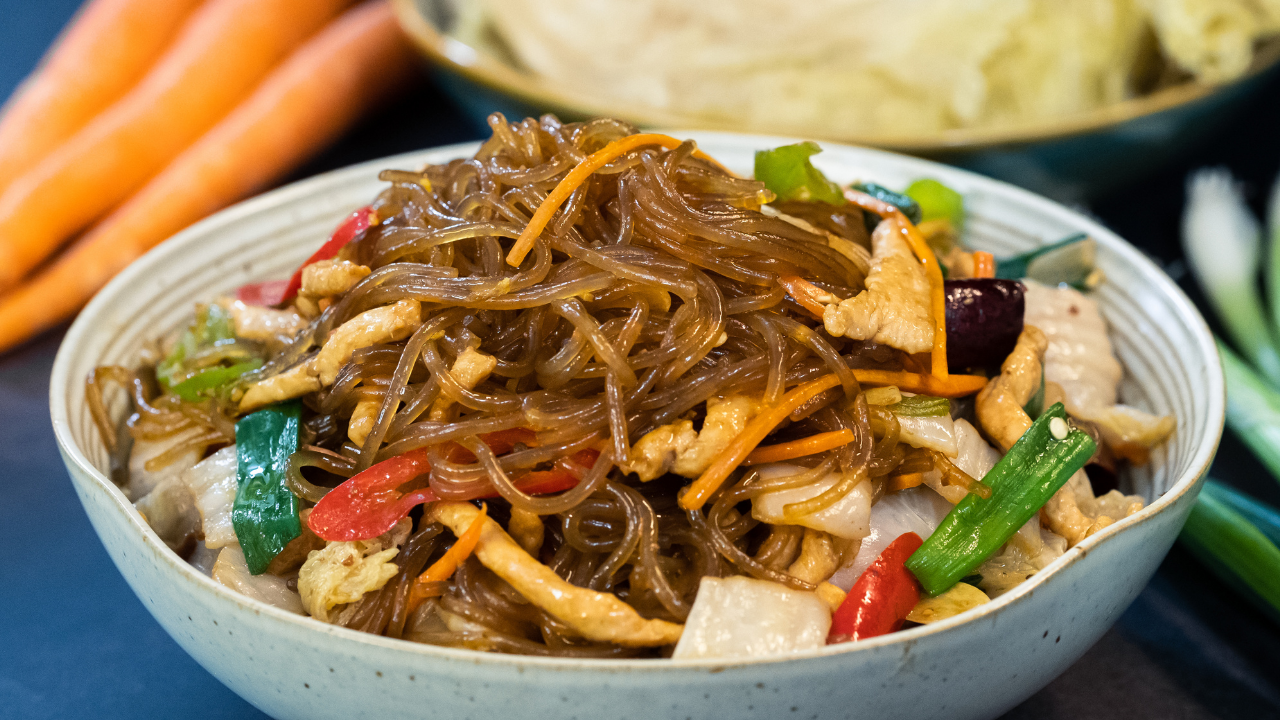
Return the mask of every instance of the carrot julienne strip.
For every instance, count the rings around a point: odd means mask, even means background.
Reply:
[[[974,271],[974,278],[995,278],[995,262],[994,257],[991,253],[983,251],[976,251],[973,253]]]
[[[885,488],[885,493],[895,492],[919,486],[924,483],[923,473],[915,472],[917,473],[907,473],[899,475],[893,475],[888,478]]]
[[[433,587],[435,583],[443,582],[451,577],[457,569],[474,551],[479,541],[487,514],[487,504],[483,504],[479,514],[452,546],[434,563],[417,578],[410,592],[409,605],[410,613],[425,599],[443,594],[440,590]]]
[[[640,133],[615,140],[578,163],[558,184],[538,208],[507,255],[507,264],[518,267],[532,248],[536,240],[557,211],[576,189],[580,186],[593,174],[615,159],[638,147],[649,145],[659,145],[670,150],[677,147],[683,142],[668,135],[652,133]],[[694,150],[694,156],[712,163],[727,173],[732,174],[713,158],[699,150]]]
[[[830,295],[803,278],[793,275],[778,276],[778,282],[795,301],[818,320],[823,320],[825,309],[824,299],[829,302]]]
[[[749,465],[782,461],[815,454],[846,445],[854,439],[853,432],[846,427],[841,430],[817,434],[794,441],[763,447],[758,447],[747,456],[741,465]]]
[[[854,190],[846,190],[844,196],[852,203],[863,209],[881,216],[884,221],[895,223],[893,227],[900,232],[924,268],[930,285],[931,297],[931,308],[935,329],[932,351],[932,372],[937,378],[944,379],[949,375],[946,354],[945,292],[939,263],[918,228],[906,218],[899,209],[888,203]]]
[[[764,438],[793,411],[817,395],[840,384],[838,376],[831,374],[805,383],[789,391],[774,405],[765,407],[716,457],[704,472],[690,485],[679,499],[680,506],[687,510],[699,510],[734,469],[739,466]]]

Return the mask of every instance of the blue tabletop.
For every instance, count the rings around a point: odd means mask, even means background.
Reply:
[[[0,577],[0,718],[130,718],[261,718],[265,716],[224,687],[181,650],[147,613],[108,558],[78,502],[57,451],[48,417],[48,374],[64,328],[58,328],[0,359]],[[1182,548],[1175,547],[1149,586],[1106,636],[1066,673],[1006,716],[1010,718],[1280,718],[1280,630],[1247,604],[1220,588]],[[1219,141],[1188,153],[1176,166],[1088,209],[1158,260],[1195,297],[1176,244],[1183,180],[1189,167],[1227,163],[1246,183],[1258,203],[1280,165],[1280,88],[1273,84]],[[337,145],[297,173],[297,177],[388,154],[480,137],[479,132],[425,78],[418,89],[359,126]],[[0,97],[6,97],[36,62],[79,3],[75,0],[0,0]],[[1233,437],[1226,437],[1214,473],[1274,504],[1280,504],[1280,488]]]

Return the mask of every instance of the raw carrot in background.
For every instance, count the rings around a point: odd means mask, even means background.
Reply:
[[[415,54],[397,27],[387,2],[378,1],[353,8],[302,47],[264,81],[251,97],[183,154],[136,195],[32,279],[0,299],[0,352],[73,315],[104,283],[147,250],[189,224],[271,183],[347,129],[370,107],[410,81],[418,64]]]
[[[0,289],[8,289],[71,237],[127,198],[242,101],[271,69],[351,0],[210,0],[190,16],[173,44],[135,87],[27,173],[13,181],[0,197]]]
[[[173,40],[183,22],[202,0],[90,0],[77,14],[37,67],[0,110],[0,191],[125,93],[140,80]]]

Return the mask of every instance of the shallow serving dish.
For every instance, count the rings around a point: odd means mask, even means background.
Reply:
[[[525,69],[492,33],[476,32],[458,9],[464,0],[392,0],[401,25],[432,64],[441,85],[487,135],[484,117],[497,110],[518,118],[552,111],[568,121],[598,116],[620,117],[645,127],[684,127],[788,135],[877,147],[932,158],[1005,180],[1066,202],[1078,202],[1147,175],[1199,141],[1211,136],[1276,74],[1280,64],[1280,37],[1265,41],[1257,49],[1252,67],[1243,77],[1221,86],[1186,80],[1134,98],[1069,117],[1043,119],[994,128],[959,128],[924,134],[856,134],[822,126],[745,127],[714,118],[603,99]]]
[[[1203,319],[1170,280],[1138,251],[1095,222],[1025,191],[953,168],[873,150],[829,145],[815,163],[840,183],[864,177],[894,187],[923,176],[938,178],[967,195],[970,241],[1001,256],[1084,230],[1099,240],[1099,262],[1109,280],[1096,292],[1126,373],[1120,392],[1124,401],[1157,413],[1177,416],[1178,430],[1147,467],[1130,474],[1131,489],[1152,501],[1146,509],[1091,537],[1016,589],[961,617],[883,637],[799,654],[743,661],[577,660],[498,655],[412,644],[329,626],[246,599],[197,572],[168,549],[107,477],[107,457],[84,400],[83,379],[98,364],[136,364],[143,341],[182,324],[194,303],[254,280],[284,277],[321,242],[344,214],[372,199],[380,187],[377,170],[439,162],[473,153],[475,145],[459,145],[374,161],[294,184],[219,213],[163,243],[112,281],[79,316],[63,342],[51,376],[51,411],[56,437],[80,499],[114,562],[154,617],[201,665],[257,707],[279,718],[427,717],[524,718],[562,717],[787,718],[845,717],[962,719],[992,717],[1020,702],[1062,672],[1099,638],[1143,588],[1180,531],[1221,435],[1225,389],[1216,350]],[[733,170],[749,173],[754,150],[784,144],[786,139],[699,132],[674,132],[694,139]]]

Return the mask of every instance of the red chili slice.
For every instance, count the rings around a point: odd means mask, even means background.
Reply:
[[[903,563],[924,543],[918,534],[909,531],[895,539],[860,576],[833,616],[827,644],[859,640],[895,632],[901,628],[907,616],[919,601],[921,585]]]
[[[418,449],[378,463],[345,481],[325,495],[312,511],[307,522],[318,537],[330,541],[350,541],[371,539],[386,532],[417,505],[440,499],[423,481],[430,470],[426,449]],[[599,456],[598,450],[583,450],[568,458],[559,460],[551,470],[529,472],[512,480],[526,494],[544,494],[558,492],[574,487]],[[497,454],[510,451],[515,444],[533,444],[533,431],[521,429],[488,434],[482,436]],[[450,460],[467,463],[470,454],[456,445],[450,452]],[[496,490],[491,489],[478,493],[473,499],[498,497]]]
[[[270,281],[242,286],[236,291],[237,298],[246,304],[268,306],[277,305],[293,298],[301,287],[302,271],[306,266],[319,261],[333,258],[338,252],[361,232],[370,227],[372,208],[367,206],[354,212],[343,221],[324,244],[299,267],[288,281]]]

